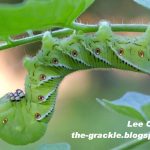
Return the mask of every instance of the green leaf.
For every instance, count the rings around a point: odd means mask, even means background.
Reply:
[[[66,143],[58,143],[56,144],[44,144],[39,147],[38,150],[71,150],[70,145]]]
[[[115,111],[119,113],[121,113],[128,116],[145,122],[150,119],[150,96],[142,94],[135,92],[129,92],[124,95],[124,96],[119,99],[112,101],[110,101],[103,99],[102,100],[98,99],[97,100],[100,104],[107,108]]]
[[[11,35],[14,35],[19,34],[25,32],[29,30],[33,30],[50,29],[50,28],[55,26],[66,27],[71,26],[69,25],[95,1],[93,0],[25,0],[27,1],[17,4],[1,4],[0,7],[0,37],[2,38],[6,38]]]
[[[149,10],[150,8],[150,0],[134,0],[135,2],[143,6],[144,7],[148,8]]]

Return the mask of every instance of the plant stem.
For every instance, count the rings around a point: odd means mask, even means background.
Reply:
[[[10,42],[6,42],[2,44],[0,44],[0,50],[4,50],[5,49],[14,47],[26,44],[31,44],[29,43],[37,42],[42,40],[43,34],[39,34],[37,35],[36,35],[20,39],[16,40],[11,40],[11,42],[9,41]],[[53,31],[52,34],[54,36],[60,37],[65,35],[69,35],[74,31],[71,29],[69,29],[65,28],[67,29],[56,30],[58,31]]]
[[[146,138],[142,139],[138,140],[140,139],[136,139],[132,141],[130,141],[119,146],[112,149],[113,150],[129,150],[138,146],[139,145],[143,144],[150,141],[150,140],[149,140]],[[147,134],[149,134],[148,132]]]
[[[89,32],[96,32],[98,29],[98,25],[89,25],[78,23],[73,23],[70,28],[61,29],[56,31],[53,31],[52,34],[54,36],[61,37],[70,35],[73,31],[74,30],[80,31],[78,30],[80,30],[86,33]],[[24,38],[23,38],[16,40],[12,40],[10,43],[10,41],[0,44],[0,50],[2,50],[18,46],[26,44],[29,44],[33,42],[41,41],[42,39],[43,34],[40,34],[32,36]],[[145,32],[146,28],[147,30],[148,25],[144,24],[111,24],[112,31],[122,32],[126,31],[127,32]]]
[[[145,32],[146,28],[147,30],[148,25],[146,24],[110,24],[110,25],[112,29],[112,31],[117,32],[125,32],[123,31],[130,32]],[[72,28],[78,30],[82,30],[84,32],[96,32],[98,30],[98,26],[100,25],[87,25],[79,23],[73,23],[72,26]]]

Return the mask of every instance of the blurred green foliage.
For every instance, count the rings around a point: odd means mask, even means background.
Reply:
[[[112,110],[123,114],[143,122],[144,123],[146,123],[150,118],[150,112],[147,110],[150,110],[150,96],[141,93],[133,92],[128,92],[125,94],[120,98],[116,100],[111,101],[104,99],[97,99],[98,102],[103,106],[109,110]]]
[[[60,143],[58,144],[43,144],[39,146],[38,150],[71,150],[70,147],[71,146],[65,143]]]
[[[17,4],[11,5],[6,4],[0,5],[0,20],[4,20],[0,22],[0,38],[3,39],[7,40],[9,36],[17,35],[28,31],[29,30],[34,30],[32,31],[38,30],[49,29],[55,26],[56,27],[66,27],[70,26],[75,19],[83,12],[88,8],[90,4],[92,4],[94,0],[66,0],[65,3],[61,0],[42,0],[44,1],[38,0],[27,0],[23,2],[25,3],[18,3],[18,6]]]
[[[133,1],[144,7],[150,9],[150,1],[148,0],[135,0]]]

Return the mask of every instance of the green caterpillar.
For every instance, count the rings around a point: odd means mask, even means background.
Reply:
[[[43,37],[43,41],[42,48],[35,57],[31,58],[25,58],[24,65],[28,72],[25,82],[25,95],[21,89],[17,89],[15,93],[8,93],[0,99],[0,137],[7,142],[12,144],[21,145],[27,144],[35,141],[39,139],[43,136],[46,130],[49,121],[53,113],[57,94],[57,90],[60,83],[66,75],[75,71],[80,70],[96,68],[116,68],[120,69],[146,73],[149,74],[150,72],[150,28],[142,35],[138,37],[133,38],[129,37],[124,37],[114,34],[111,30],[110,25],[106,22],[102,22],[99,27],[99,30],[94,34],[74,34],[69,37],[61,39],[53,38],[49,32],[46,32]]]

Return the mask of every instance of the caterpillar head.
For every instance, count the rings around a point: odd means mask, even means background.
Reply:
[[[33,111],[29,111],[31,110],[27,108],[27,103],[23,92],[19,89],[14,93],[9,93],[0,98],[0,138],[7,142],[11,144],[20,145],[24,145],[35,141],[39,139],[45,132],[46,128],[46,124],[42,122],[37,121],[36,118],[37,116],[38,118],[38,113],[35,113],[34,109],[33,107]]]

